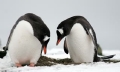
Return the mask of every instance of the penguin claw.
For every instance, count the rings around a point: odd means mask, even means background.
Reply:
[[[29,63],[31,64],[28,66],[33,67],[36,65],[34,63]]]
[[[16,63],[17,68],[18,67],[22,67],[23,66],[19,63]]]

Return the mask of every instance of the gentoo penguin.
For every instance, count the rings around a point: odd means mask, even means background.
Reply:
[[[58,25],[56,33],[57,33],[57,41],[56,45],[58,45],[61,40],[65,37],[64,46],[64,50],[66,54],[67,52],[67,55],[69,51],[70,56],[74,63],[92,62],[96,62],[100,60],[100,59],[97,55],[97,42],[96,35],[94,30],[88,21],[82,16],[74,16],[72,17],[71,17],[63,21]],[[110,55],[112,56],[101,57],[104,59],[112,58],[115,55]]]
[[[41,51],[44,50],[45,55],[46,53],[46,48],[48,43],[50,39],[50,31],[49,29],[45,24],[40,17],[32,13],[28,13],[22,16],[17,20],[10,33],[7,44],[4,50],[7,50],[8,49],[11,59],[15,64],[17,67],[21,67],[22,65],[29,64],[29,66],[34,67],[34,66],[37,62],[41,55]]]

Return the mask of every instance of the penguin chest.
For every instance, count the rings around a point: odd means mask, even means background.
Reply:
[[[88,36],[90,35],[87,35],[84,29],[81,24],[75,24],[72,28],[70,33],[66,38],[68,49],[70,53],[70,56],[75,63],[91,62],[93,62],[94,52],[94,45],[92,39]]]
[[[42,45],[41,44],[39,40],[33,35],[33,30],[31,30],[32,28],[30,24],[27,24],[26,26],[22,24],[18,24],[14,30],[12,34],[10,42],[8,48],[9,46],[9,51],[11,59],[16,63],[27,64],[31,62],[36,63],[38,60],[40,56],[41,50]]]

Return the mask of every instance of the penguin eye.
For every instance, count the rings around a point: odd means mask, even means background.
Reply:
[[[45,36],[44,37],[43,41],[46,41],[51,38],[47,36],[47,35]]]

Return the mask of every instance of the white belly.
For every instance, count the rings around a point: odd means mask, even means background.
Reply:
[[[18,63],[25,64],[34,63],[36,64],[40,56],[41,50],[41,46],[42,48],[40,41],[33,35],[33,31],[32,27],[28,22],[24,21],[23,22],[19,22],[19,23],[16,28],[15,28],[11,38],[11,40],[8,47],[9,49],[10,56],[13,61],[13,62]]]
[[[68,49],[70,54],[71,59],[76,63],[91,62],[93,62],[94,54],[94,45],[91,38],[87,35],[81,24],[75,24],[72,28],[70,34],[66,37]]]

